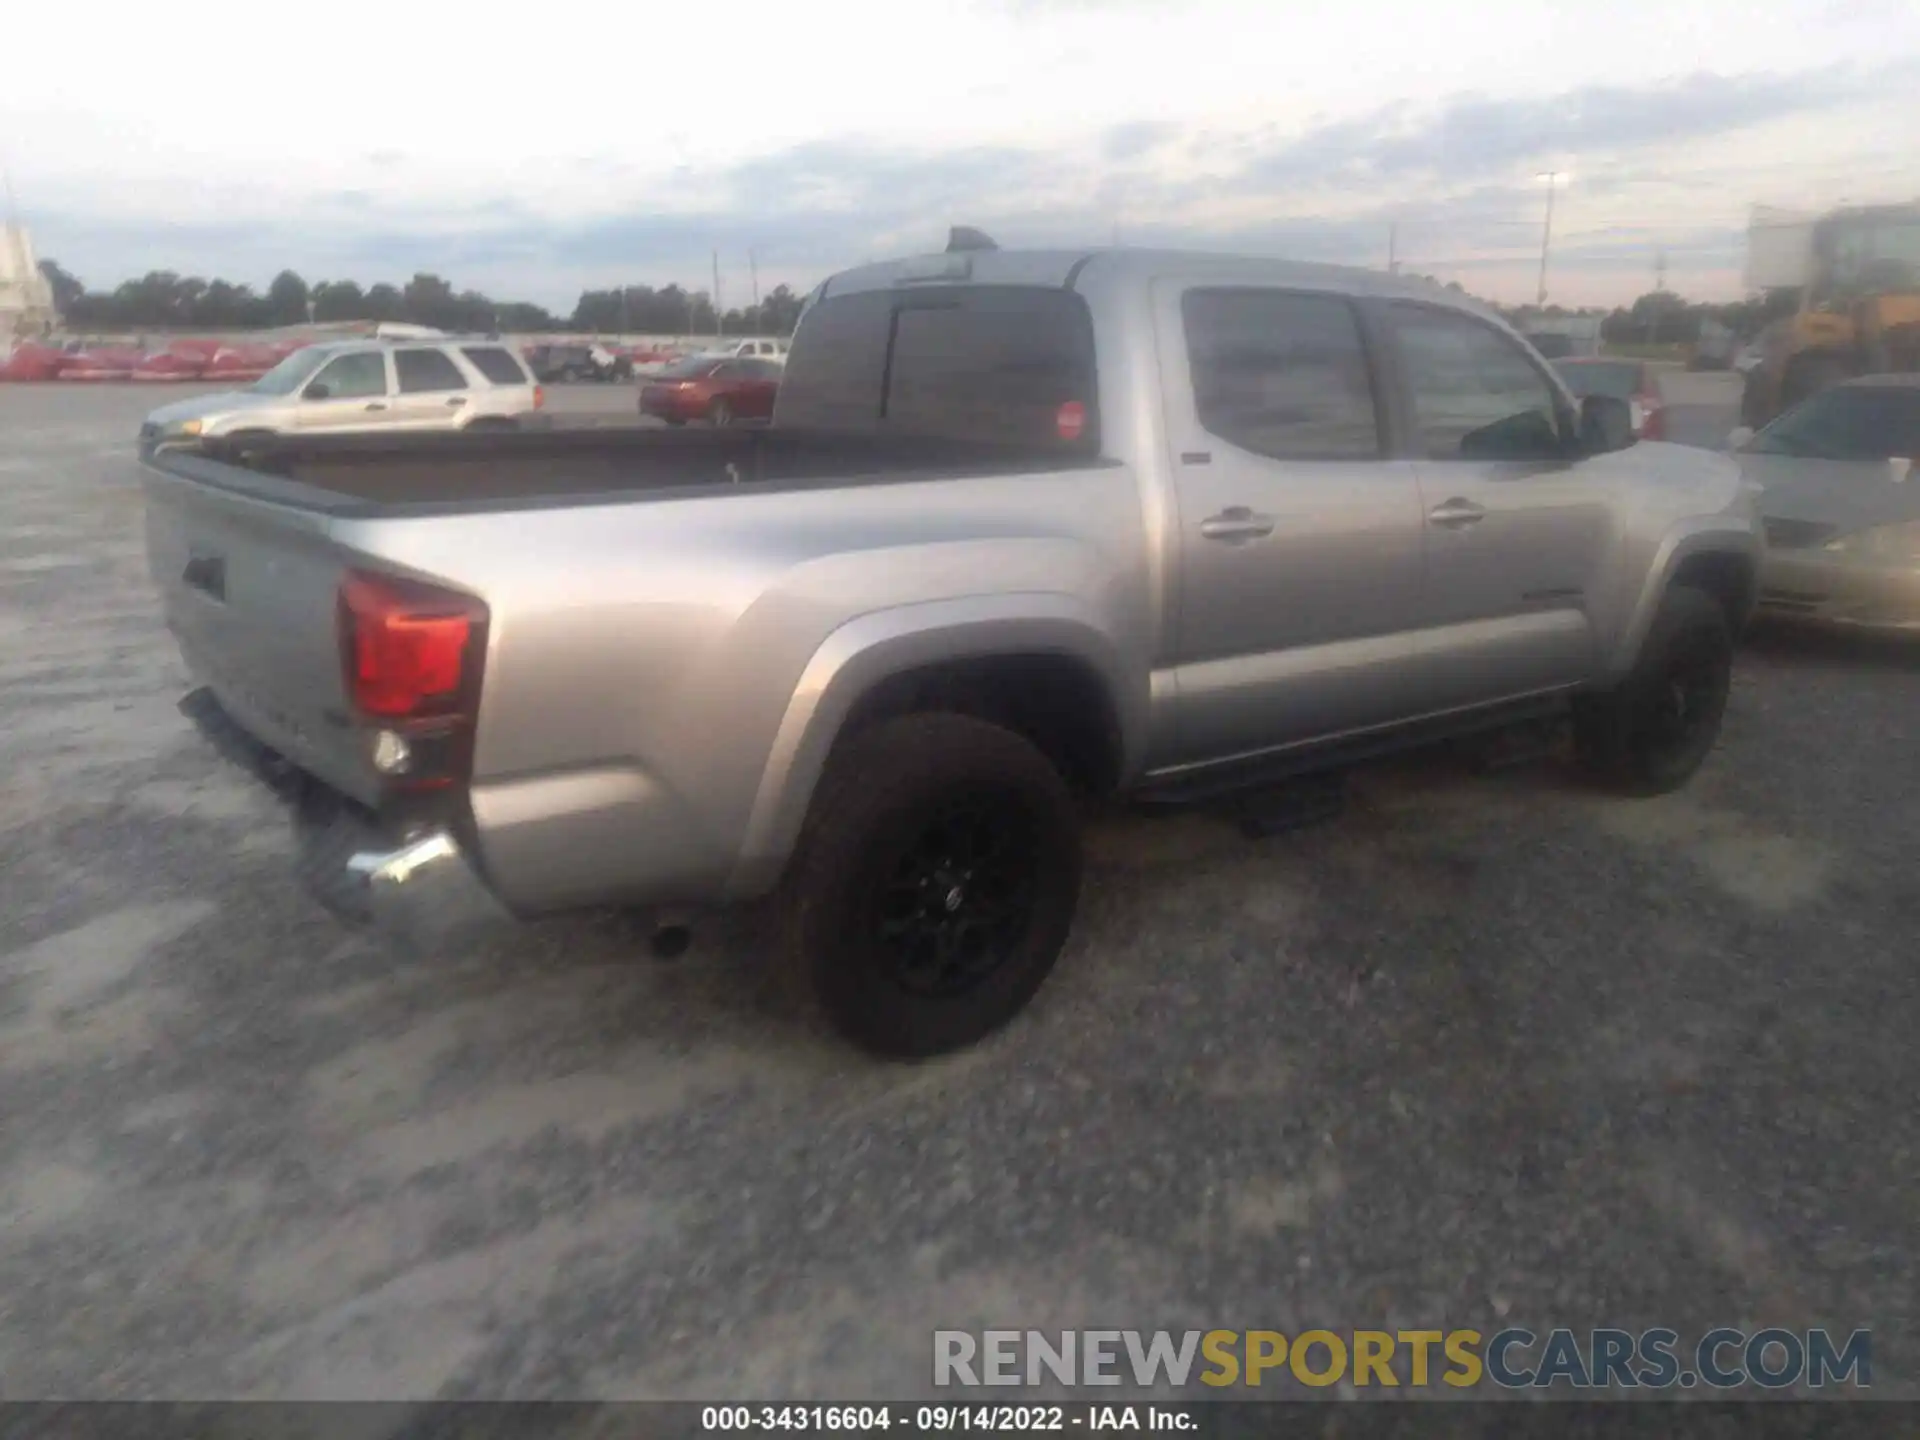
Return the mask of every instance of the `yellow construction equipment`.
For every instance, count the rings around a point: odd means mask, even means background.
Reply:
[[[1743,424],[1758,428],[1807,397],[1839,381],[1860,375],[1920,371],[1920,202],[1897,205],[1843,207],[1811,218],[1757,210],[1749,227],[1748,284],[1755,288],[1800,288],[1799,312],[1762,333],[1758,362],[1747,370],[1741,408]]]

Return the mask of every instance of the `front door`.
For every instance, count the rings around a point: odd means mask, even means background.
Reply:
[[[1175,765],[1234,758],[1403,718],[1409,704],[1403,681],[1420,625],[1422,537],[1419,488],[1412,462],[1390,459],[1372,362],[1353,303],[1336,293],[1169,283],[1157,288],[1155,302],[1177,509],[1178,590]]]
[[[297,422],[302,431],[326,432],[385,428],[393,419],[387,359],[382,350],[348,351],[329,360],[303,389]]]
[[[1593,675],[1598,653],[1588,616],[1613,529],[1601,466],[1579,457],[1574,416],[1544,371],[1515,340],[1490,323],[1457,309],[1396,301],[1385,308],[1409,407],[1426,531],[1426,619],[1431,628],[1429,689],[1437,709],[1476,705],[1578,683]]]

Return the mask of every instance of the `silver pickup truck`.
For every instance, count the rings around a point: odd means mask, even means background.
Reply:
[[[1090,796],[1184,804],[1259,793],[1396,748],[1566,717],[1590,773],[1627,793],[1683,785],[1717,738],[1736,635],[1752,608],[1761,532],[1731,459],[1631,438],[1624,405],[1600,396],[1578,404],[1509,326],[1458,294],[1361,270],[1170,252],[1005,252],[959,232],[949,252],[835,275],[808,298],[770,428],[281,441],[147,454],[151,570],[198,688],[182,705],[218,743],[296,799],[306,879],[338,912],[436,943],[473,920],[618,904],[666,913],[780,893],[782,964],[847,1037],[877,1052],[921,1056],[968,1044],[1009,1020],[1040,987],[1068,935],[1080,882],[1079,808]]]

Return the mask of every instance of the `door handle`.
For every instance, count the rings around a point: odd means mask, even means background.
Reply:
[[[1201,535],[1209,539],[1229,541],[1258,539],[1271,534],[1276,524],[1275,516],[1257,513],[1245,506],[1233,506],[1201,522],[1199,528]]]
[[[1431,523],[1448,529],[1461,529],[1485,519],[1486,509],[1463,498],[1455,497],[1430,510],[1428,517]]]
[[[467,403],[464,397],[458,397],[456,396],[449,399],[445,402],[448,407],[458,407],[463,406]]]
[[[381,402],[372,402],[365,405],[365,410],[370,412],[375,411],[383,411],[387,409],[386,403]]]

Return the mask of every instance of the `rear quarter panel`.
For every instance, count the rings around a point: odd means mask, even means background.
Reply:
[[[1125,731],[1140,733],[1148,685],[1146,666],[1119,658],[1146,653],[1151,621],[1135,477],[1125,465],[1087,470],[720,495],[632,504],[341,524],[341,541],[480,594],[492,613],[476,749],[473,804],[485,865],[506,900],[526,912],[585,903],[733,898],[771,884],[798,827],[836,722],[858,689],[897,666],[1007,645],[1076,653],[1110,680]]]

